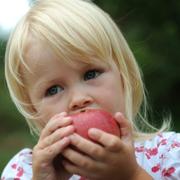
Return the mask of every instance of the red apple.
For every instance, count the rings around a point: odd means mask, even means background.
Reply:
[[[97,128],[102,130],[108,133],[118,136],[120,136],[120,131],[116,121],[109,113],[103,110],[97,109],[89,109],[89,110],[71,115],[75,129],[76,133],[87,139],[90,139],[88,135],[88,130],[91,128]]]

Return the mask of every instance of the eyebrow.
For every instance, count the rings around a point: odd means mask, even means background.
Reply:
[[[46,84],[51,84],[55,81],[57,81],[55,79],[49,80],[44,80],[44,79],[36,83],[36,86],[39,87],[45,87]]]

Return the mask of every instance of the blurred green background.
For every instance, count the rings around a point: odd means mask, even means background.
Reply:
[[[128,0],[124,1],[116,0],[95,0],[94,2],[110,14],[120,27],[132,50],[143,72],[145,84],[149,94],[149,101],[153,110],[151,115],[152,119],[157,125],[161,122],[164,115],[171,113],[173,121],[173,130],[180,131],[180,123],[179,119],[180,113],[179,109],[180,103],[180,94],[179,96],[180,88],[180,37],[180,1],[170,0],[172,1],[156,0],[147,1],[139,0]],[[0,175],[3,168],[10,158],[23,147],[32,147],[36,140],[30,135],[29,130],[24,119],[18,112],[10,100],[4,77],[3,62],[6,41],[3,37],[0,42],[0,118],[1,122],[0,131]]]

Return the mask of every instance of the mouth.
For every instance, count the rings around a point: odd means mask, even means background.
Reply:
[[[74,114],[78,113],[82,113],[86,112],[90,110],[97,110],[102,108],[97,108],[93,107],[95,108],[86,108],[78,110],[72,113]]]
[[[82,113],[88,111],[86,110],[88,109],[84,109],[79,111]]]

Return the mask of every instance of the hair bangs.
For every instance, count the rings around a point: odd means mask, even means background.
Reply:
[[[82,61],[85,63],[92,63],[92,59],[97,59],[101,60],[106,61],[112,57],[112,49],[109,37],[102,23],[102,19],[106,19],[97,10],[96,14],[89,12],[93,10],[88,5],[89,11],[85,11],[85,9],[80,6],[76,5],[77,1],[73,3],[68,7],[65,0],[64,5],[60,4],[52,3],[49,5],[45,3],[46,7],[43,8],[47,11],[39,11],[35,8],[32,13],[31,11],[28,17],[30,21],[30,30],[34,36],[49,45],[50,48],[56,53],[60,60],[63,60],[71,64],[72,64],[74,60],[78,61]],[[84,16],[82,16],[82,10],[83,12]],[[86,1],[82,3],[87,3]],[[102,16],[98,18],[97,16]]]

